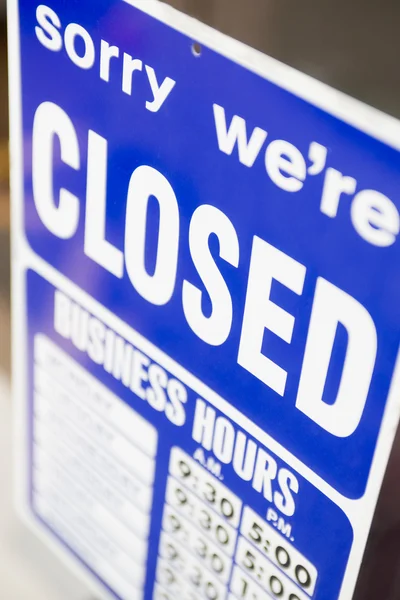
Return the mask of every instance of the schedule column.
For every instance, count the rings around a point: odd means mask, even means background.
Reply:
[[[35,340],[33,454],[33,504],[36,512],[49,527],[58,535],[113,589],[124,599],[142,600],[145,579],[158,437],[155,428],[110,391],[48,338],[39,334]]]
[[[157,569],[157,582],[154,596],[155,600],[201,600],[225,600],[238,535],[237,529],[240,522],[242,501],[208,471],[179,448],[174,447],[171,452],[169,472]]]

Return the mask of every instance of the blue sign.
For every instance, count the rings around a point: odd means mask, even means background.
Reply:
[[[124,600],[231,600],[273,598],[288,600],[350,600],[398,418],[400,287],[397,273],[400,221],[398,150],[385,137],[391,121],[158,3],[115,0],[37,3],[19,0],[19,18],[10,15],[20,60],[21,88],[15,80],[13,97],[22,101],[14,108],[15,156],[24,172],[20,219],[14,226],[17,246],[14,270],[27,302],[17,308],[25,325],[16,333],[25,351],[27,382],[22,394],[27,426],[24,454],[28,467],[23,494],[29,519],[86,573],[88,581],[108,597]]]

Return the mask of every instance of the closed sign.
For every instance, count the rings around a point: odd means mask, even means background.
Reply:
[[[18,417],[18,488],[21,511],[32,527],[104,598],[136,600],[351,600],[399,415],[400,280],[398,275],[400,218],[398,152],[400,129],[397,122],[153,0],[112,0],[37,3],[21,0],[10,10],[13,189],[14,378]]]

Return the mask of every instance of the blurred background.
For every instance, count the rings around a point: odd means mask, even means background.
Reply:
[[[170,4],[212,26],[302,71],[392,115],[400,118],[400,3],[393,0],[304,0],[300,2],[293,0],[170,0]],[[12,509],[12,477],[11,426],[12,408],[9,391],[10,361],[10,302],[8,156],[7,56],[5,0],[0,0],[0,449],[0,471],[1,483],[0,506],[0,598],[6,600],[93,600],[90,595],[37,540],[32,537],[17,520]],[[400,600],[400,438],[398,434],[377,510],[355,600]]]

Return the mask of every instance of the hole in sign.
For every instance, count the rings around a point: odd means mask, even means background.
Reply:
[[[192,52],[195,57],[200,57],[202,53],[202,47],[198,42],[194,42],[192,45]]]

